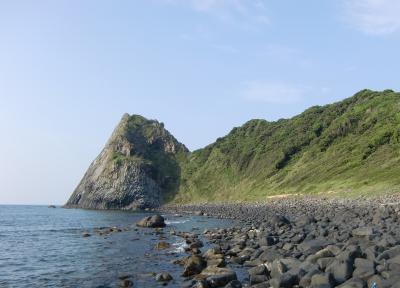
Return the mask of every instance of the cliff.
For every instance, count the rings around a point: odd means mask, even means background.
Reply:
[[[186,156],[188,152],[187,148],[181,144],[165,129],[163,124],[153,120],[148,120],[141,116],[125,114],[111,136],[101,153],[92,163],[65,206],[95,209],[133,209],[159,206],[163,199],[179,188],[180,168],[178,164],[178,159]]]

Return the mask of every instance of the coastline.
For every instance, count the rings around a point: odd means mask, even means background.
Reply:
[[[298,195],[279,198],[270,198],[266,201],[248,202],[213,202],[182,204],[165,204],[153,210],[165,213],[169,213],[193,215],[200,215],[239,220],[240,221],[247,221],[249,218],[257,222],[257,218],[263,218],[277,214],[283,214],[289,218],[298,216],[302,212],[315,213],[320,209],[333,209],[356,208],[361,209],[369,207],[369,209],[384,206],[393,206],[400,205],[400,193],[390,195],[369,197],[347,198],[331,198],[318,196]]]
[[[391,196],[353,199],[339,199],[316,197],[294,197],[275,199],[261,203],[210,203],[183,205],[164,205],[157,210],[164,213],[204,215],[210,217],[235,219],[235,225],[231,228],[205,230],[202,235],[214,246],[214,253],[218,252],[228,264],[246,268],[249,276],[241,283],[246,287],[396,287],[400,281],[400,194],[389,195]],[[203,257],[211,252],[203,252]]]

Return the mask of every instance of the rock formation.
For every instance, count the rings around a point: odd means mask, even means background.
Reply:
[[[187,148],[181,144],[165,129],[163,124],[153,120],[148,120],[141,116],[125,114],[112,134],[105,147],[100,154],[92,163],[65,206],[94,209],[133,209],[150,208],[159,206],[162,200],[178,188],[180,175],[180,169],[176,159],[185,156],[188,152]]]

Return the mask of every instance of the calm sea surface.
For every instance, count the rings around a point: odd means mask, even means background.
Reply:
[[[191,231],[198,228],[200,233],[207,228],[220,228],[232,226],[232,221],[192,216],[177,217],[170,215],[165,215],[169,224],[165,231],[166,242],[172,245],[170,249],[159,251],[154,250],[154,245],[159,242],[159,235],[154,234],[151,229],[135,229],[134,223],[148,214],[133,212],[111,211],[95,211],[74,209],[50,208],[43,206],[10,206],[0,205],[0,287],[118,287],[119,283],[118,277],[126,274],[131,275],[135,287],[161,287],[150,273],[164,271],[168,272],[175,278],[167,287],[179,287],[183,280],[179,275],[182,271],[182,267],[171,264],[171,260],[187,255],[182,251],[183,239],[170,235],[169,230],[184,231]],[[105,226],[109,227],[130,228],[125,231],[104,236],[97,235],[92,229]],[[81,237],[86,232],[93,236],[87,237]]]

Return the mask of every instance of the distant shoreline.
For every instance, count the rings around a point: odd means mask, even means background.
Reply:
[[[274,212],[280,214],[291,214],[292,209],[298,210],[300,206],[313,211],[322,207],[329,209],[335,207],[339,207],[343,208],[348,207],[367,208],[371,209],[381,206],[396,205],[400,205],[400,193],[382,196],[364,197],[353,198],[349,199],[333,198],[314,196],[297,195],[288,197],[281,197],[271,198],[267,201],[247,202],[226,202],[204,203],[172,204],[166,204],[154,210],[162,212],[210,216],[221,218],[226,218],[240,220],[245,220],[249,217],[260,216],[261,218],[265,216],[262,211]]]

